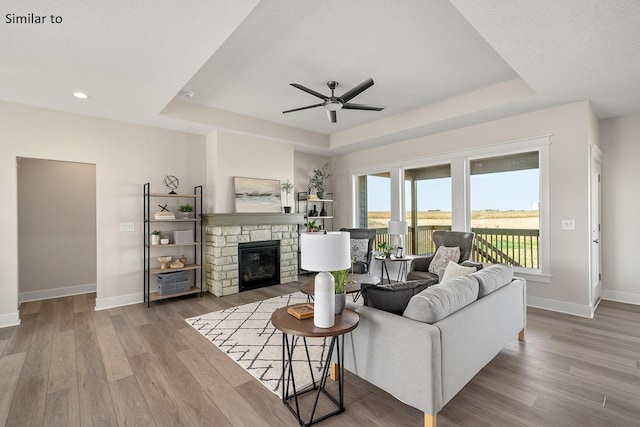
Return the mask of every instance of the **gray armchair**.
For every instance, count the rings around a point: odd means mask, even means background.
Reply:
[[[440,246],[451,247],[460,247],[460,258],[457,263],[461,263],[470,259],[472,251],[475,233],[471,232],[443,231],[438,230],[433,233],[433,240],[437,250]],[[407,275],[407,280],[418,280],[420,279],[433,281],[433,284],[438,283],[438,275],[428,271],[429,266],[433,258],[433,254],[428,256],[420,256],[414,257]]]
[[[370,270],[371,261],[373,250],[373,245],[376,235],[376,229],[356,228],[341,228],[340,231],[345,231],[350,233],[350,240],[367,240],[366,249],[366,255],[364,255],[364,259],[358,260],[353,264],[353,273],[360,274],[367,274]],[[352,242],[352,258],[354,255],[354,242]]]

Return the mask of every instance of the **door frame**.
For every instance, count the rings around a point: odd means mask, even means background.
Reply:
[[[602,232],[601,228],[602,198],[602,185],[601,181],[602,173],[602,163],[604,155],[598,147],[590,145],[589,182],[589,255],[590,259],[589,278],[589,302],[591,309],[591,315],[593,316],[598,305],[602,298]]]

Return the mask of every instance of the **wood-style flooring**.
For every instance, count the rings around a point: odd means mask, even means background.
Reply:
[[[15,426],[114,426],[118,425],[163,426],[297,426],[295,420],[279,399],[187,324],[185,318],[298,290],[302,282],[255,290],[221,298],[207,294],[203,299],[193,296],[154,303],[150,309],[142,304],[95,312],[95,294],[91,294],[26,303],[20,307],[21,326],[0,329],[0,425]],[[640,307],[603,301],[592,320],[529,308],[527,340],[524,344],[515,339],[459,393],[438,415],[438,426],[640,426]],[[424,414],[347,372],[345,396],[346,412],[320,423],[324,426],[421,426]]]

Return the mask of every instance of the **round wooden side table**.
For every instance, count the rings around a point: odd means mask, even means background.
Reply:
[[[335,316],[335,325],[330,328],[316,328],[312,317],[300,320],[288,313],[288,306],[277,309],[271,316],[271,321],[275,328],[282,332],[283,337],[282,352],[282,366],[283,378],[282,401],[296,417],[301,426],[309,426],[337,414],[344,412],[344,334],[350,332],[356,328],[359,322],[359,315],[352,310],[345,308],[342,314]],[[303,389],[297,390],[292,362],[296,337],[302,337],[313,384]],[[306,337],[331,338],[325,361],[323,362],[321,378],[316,383],[309,358]],[[339,395],[337,399],[326,390],[326,382],[329,375],[329,369],[334,348],[338,362],[338,385]],[[302,395],[316,390],[316,394],[310,417],[308,422],[302,419],[298,398]],[[336,406],[336,410],[313,419],[321,393],[328,397]],[[289,392],[291,386],[292,393]]]

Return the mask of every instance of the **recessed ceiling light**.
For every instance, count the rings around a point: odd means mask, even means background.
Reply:
[[[90,96],[84,93],[80,92],[74,92],[73,95],[74,96],[80,99],[89,99],[90,97]]]

